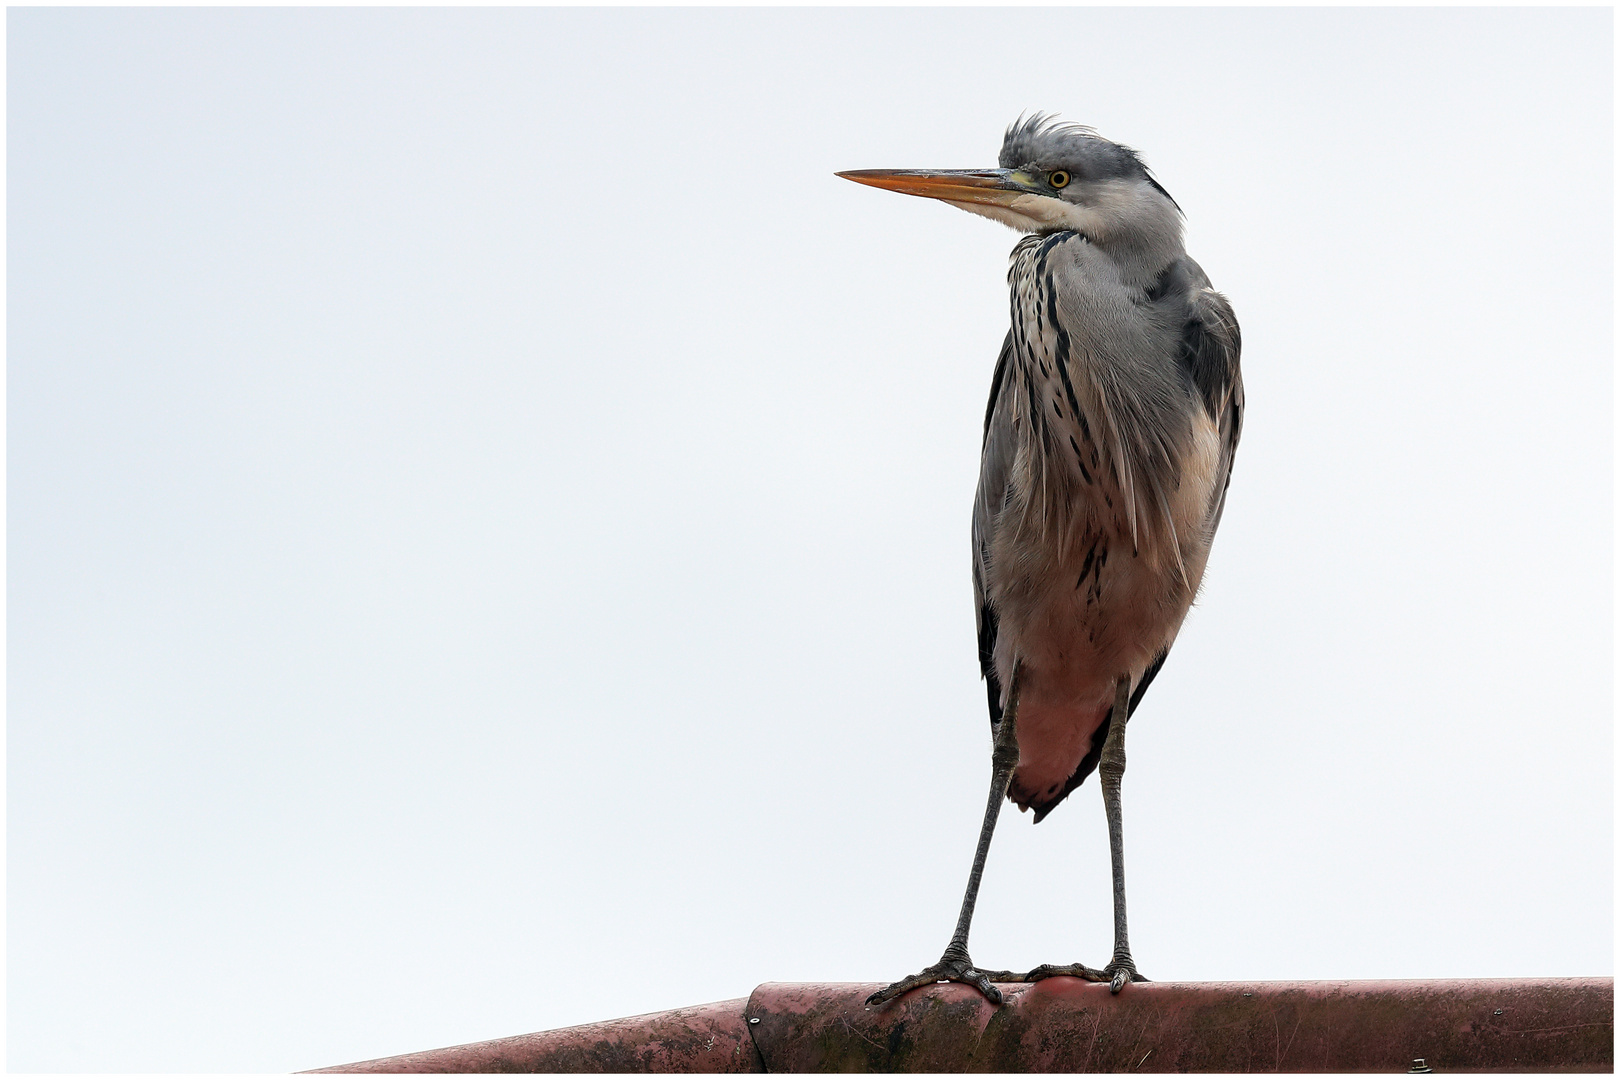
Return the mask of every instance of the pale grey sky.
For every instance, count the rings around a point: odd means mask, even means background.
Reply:
[[[948,208],[835,180],[837,168],[991,165],[1005,125],[1025,109],[1051,109],[1140,149],[1189,216],[1189,246],[1240,314],[1250,413],[1203,598],[1133,724],[1125,800],[1136,959],[1157,980],[1612,974],[1612,14],[1606,10],[1044,10],[9,10],[8,19],[9,536],[8,1065],[15,1070],[290,1070],[744,995],[761,980],[891,980],[935,960],[952,926],[988,778],[988,734],[973,638],[967,531],[984,398],[1005,324],[1008,230]],[[1106,959],[1110,943],[1107,837],[1093,783],[1038,828],[1009,811],[991,853],[972,949],[990,967]]]

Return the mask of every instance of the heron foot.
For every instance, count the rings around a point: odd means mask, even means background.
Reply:
[[[1022,981],[1022,977],[1010,971],[981,971],[975,968],[967,956],[953,957],[948,954],[941,961],[918,973],[898,981],[874,993],[865,1000],[868,1006],[881,1006],[916,988],[943,982],[958,982],[974,987],[992,1004],[999,1005],[1004,1001],[1002,995],[992,982]]]
[[[1150,982],[1136,970],[1133,963],[1116,961],[1102,969],[1092,968],[1081,963],[1066,965],[1042,964],[1024,976],[1019,981],[1035,982],[1055,976],[1071,976],[1094,982],[1108,982],[1112,993],[1118,994],[1128,982]]]

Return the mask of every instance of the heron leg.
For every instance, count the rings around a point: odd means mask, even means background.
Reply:
[[[1110,975],[1111,991],[1117,994],[1129,981],[1147,981],[1137,972],[1130,950],[1127,925],[1122,829],[1121,784],[1126,765],[1124,745],[1128,718],[1131,683],[1129,675],[1122,675],[1117,682],[1114,719],[1104,745],[1098,768],[1110,838],[1115,934],[1113,958],[1104,970]]]
[[[992,776],[987,806],[956,929],[940,961],[927,969],[896,982],[871,995],[867,1000],[867,1005],[882,1005],[915,988],[945,981],[959,982],[973,986],[993,1004],[1001,1004],[1003,997],[992,981],[1018,981],[1020,976],[1008,971],[980,971],[973,966],[967,948],[970,925],[991,840],[1019,753],[1016,728],[1022,665],[1015,665],[1010,684],[1007,707],[996,729],[992,755]]]
[[[1113,958],[1104,969],[1093,969],[1082,964],[1066,965],[1043,965],[1031,971],[1026,978],[1031,982],[1057,975],[1077,976],[1092,981],[1109,982],[1112,993],[1119,993],[1128,982],[1144,982],[1149,981],[1137,972],[1129,947],[1127,923],[1122,830],[1121,783],[1126,764],[1124,742],[1128,716],[1131,681],[1129,675],[1121,675],[1116,683],[1116,696],[1108,734],[1104,742],[1098,768],[1110,838],[1115,934]]]

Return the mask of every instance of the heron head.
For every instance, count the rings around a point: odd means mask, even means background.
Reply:
[[[1021,118],[1006,130],[997,170],[859,170],[836,174],[862,184],[940,200],[1027,233],[1078,230],[1099,243],[1145,233],[1179,242],[1181,227],[1180,208],[1151,174],[1134,150],[1103,138],[1090,128],[1038,113]]]

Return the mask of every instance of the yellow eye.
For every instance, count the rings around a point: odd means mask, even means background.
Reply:
[[[1058,170],[1051,173],[1048,178],[1049,183],[1053,188],[1060,189],[1066,187],[1070,182],[1070,174],[1062,170]]]

